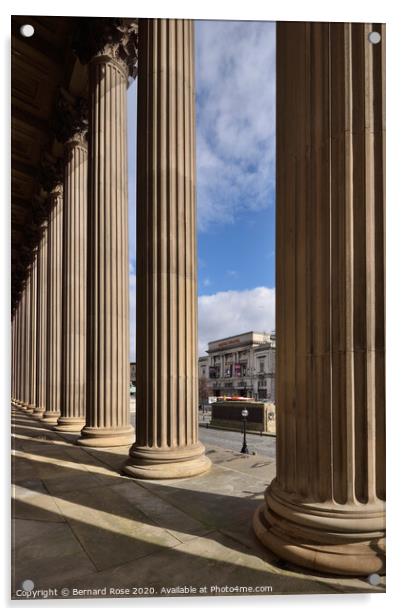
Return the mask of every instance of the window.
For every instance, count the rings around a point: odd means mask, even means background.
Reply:
[[[232,364],[225,366],[225,377],[231,377],[232,375]]]
[[[213,379],[220,378],[220,367],[218,366],[211,366],[209,369],[209,378]]]

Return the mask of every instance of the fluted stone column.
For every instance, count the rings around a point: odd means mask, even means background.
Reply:
[[[24,324],[23,301],[23,290],[19,299],[18,308],[18,331],[17,354],[17,400],[18,406],[22,406],[23,396],[23,342]]]
[[[210,462],[204,455],[205,447],[198,441],[197,290],[196,214],[195,193],[195,102],[193,22],[188,20],[142,19],[139,23],[138,128],[137,175],[137,353],[136,440],[124,469],[127,474],[148,479],[192,476],[209,470]]]
[[[33,412],[28,408],[29,404],[29,392],[30,382],[29,378],[30,370],[30,308],[30,292],[31,288],[30,283],[30,271],[29,269],[22,295],[23,301],[23,331],[22,354],[22,408],[29,413]]]
[[[313,569],[340,574],[365,575],[384,570],[385,501],[384,252],[384,26],[357,24],[329,24],[277,23],[277,287],[277,476],[266,491],[265,502],[256,513],[253,526],[260,540],[282,558]],[[367,37],[371,29],[382,33],[382,42],[372,46]]]
[[[42,420],[46,423],[56,425],[60,414],[61,370],[62,294],[62,231],[63,209],[63,187],[60,183],[50,194],[51,206],[48,222],[47,289],[47,336],[46,359],[46,408]]]
[[[18,401],[18,381],[17,377],[18,371],[18,314],[18,306],[17,306],[14,313],[12,323],[12,387],[12,402],[15,403]]]
[[[29,286],[29,292],[30,304],[29,308],[28,339],[27,338],[28,349],[27,356],[28,360],[27,364],[28,370],[28,387],[27,410],[32,413],[34,412],[36,401],[36,347],[37,339],[36,335],[37,331],[36,321],[37,317],[37,254],[35,253],[30,269]]]
[[[40,418],[43,416],[46,408],[46,390],[47,368],[46,362],[47,348],[47,282],[48,272],[47,253],[48,249],[47,244],[47,223],[43,226],[42,235],[38,248],[37,267],[38,268],[37,275],[38,284],[37,301],[37,325],[36,366],[36,401],[33,416]]]
[[[15,396],[15,404],[19,407],[21,399],[20,386],[20,367],[21,361],[20,356],[21,352],[20,349],[21,327],[21,299],[19,298],[16,308],[15,318],[16,320],[16,338],[15,343],[16,347],[15,354],[15,389],[16,387]]]
[[[88,153],[86,136],[81,132],[76,132],[66,144],[65,148],[66,152],[64,184],[63,231],[63,312],[61,399],[61,414],[54,429],[63,432],[79,432],[85,424],[86,402],[86,299],[87,277],[87,200],[88,185],[87,176]]]
[[[11,402],[13,403],[15,400],[15,350],[16,318],[16,314],[14,313],[11,320]]]
[[[93,56],[88,65],[89,79],[89,173],[87,311],[87,394],[86,423],[78,443],[85,446],[106,447],[125,445],[133,441],[133,431],[129,418],[129,293],[127,141],[127,92],[128,68],[120,53],[118,44],[109,44]]]
[[[11,402],[14,403],[16,399],[15,374],[15,367],[16,345],[16,312],[12,315],[11,324]]]

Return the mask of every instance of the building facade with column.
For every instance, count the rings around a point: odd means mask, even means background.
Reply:
[[[203,357],[199,358],[199,379],[205,379],[205,390],[208,390],[213,397],[224,396],[244,396],[275,403],[275,359],[276,337],[275,332],[265,333],[252,331],[225,338],[212,341],[208,343],[208,355]]]
[[[209,471],[211,464],[198,437],[197,294],[196,240],[194,24],[189,20],[33,17],[19,16],[12,19],[12,196],[11,399],[14,406],[60,430],[76,430],[76,443],[85,447],[128,447],[123,472],[143,480],[183,478]],[[277,24],[276,305],[278,343],[276,349],[277,473],[254,517],[253,527],[262,544],[282,558],[310,568],[335,574],[364,575],[385,570],[385,450],[384,225],[385,45],[371,45],[368,35],[373,29],[385,40],[385,26],[377,24],[288,23]],[[138,74],[137,201],[137,402],[135,435],[129,419],[129,315],[127,161],[127,85]],[[240,364],[240,379],[245,356],[229,359],[230,348],[210,367],[223,371]],[[20,26],[30,22],[37,32],[30,43],[21,37]],[[266,350],[258,348],[258,363]]]

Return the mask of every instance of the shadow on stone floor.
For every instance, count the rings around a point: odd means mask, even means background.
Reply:
[[[25,436],[30,438],[31,444],[36,443],[54,445],[59,448],[52,455],[61,459],[68,460],[73,455],[73,451],[87,452],[88,458],[94,459],[95,458],[114,469],[120,468],[127,457],[128,453],[129,447],[119,447],[114,449],[103,450],[92,448],[85,448],[76,446],[75,443],[79,437],[79,433],[66,433],[62,435],[41,423],[40,420],[19,418],[18,416],[12,423],[12,430],[14,434],[14,442],[23,441]],[[35,447],[35,444],[30,446]],[[62,451],[65,450],[65,455]]]
[[[155,587],[181,585],[210,586],[240,585],[251,589],[268,585],[272,587],[270,594],[306,593],[363,592],[365,591],[339,584],[335,590],[330,584],[296,575],[290,576],[270,567],[250,550],[239,551],[238,543],[216,531],[212,531],[201,537],[188,541],[180,541],[169,535],[156,534],[154,528],[137,527],[134,531],[141,536],[132,537],[133,528],[127,525],[124,533],[116,528],[100,528],[97,520],[77,520],[76,515],[69,516],[64,513],[64,524],[38,522],[16,519],[14,531],[17,538],[14,561],[13,588],[18,589],[24,579],[34,579],[36,587],[65,586],[84,588],[106,586],[147,586]],[[31,506],[33,520],[38,516],[37,507]]]
[[[85,563],[86,551],[80,551],[80,543],[76,541],[74,524],[70,528],[71,518],[66,525],[53,524],[38,532],[37,524],[26,529],[23,522],[19,530],[20,540],[16,550],[16,565],[13,581],[14,590],[19,588],[24,579],[33,579],[37,588],[50,587],[98,588],[105,586],[134,587],[152,587],[156,589],[155,596],[159,595],[161,586],[207,586],[211,595],[211,586],[239,585],[250,588],[271,586],[273,589],[261,593],[284,594],[299,592],[320,593],[324,594],[335,592],[330,586],[312,581],[291,578],[269,570],[264,562],[251,553],[245,554],[238,551],[236,543],[214,531],[201,539],[162,545],[153,540],[149,542],[146,537],[134,539],[123,534],[117,543],[116,531],[103,529],[101,546]],[[81,531],[89,536],[100,532],[88,522],[81,522]],[[113,560],[113,551],[122,550],[119,562]]]
[[[224,527],[241,530],[250,521],[258,503],[255,490],[249,490],[247,477],[232,477],[229,471],[216,468],[207,475],[192,479],[192,490],[187,482],[187,487],[178,481],[171,485],[141,481],[121,476],[87,460],[81,461],[65,457],[63,461],[52,459],[50,451],[45,455],[20,448],[18,440],[14,446],[17,466],[20,461],[30,466],[19,476],[17,467],[13,474],[16,500],[15,509],[16,516],[24,501],[24,496],[33,498],[35,494],[46,494],[58,499],[58,506],[65,510],[69,504],[77,508],[84,507],[97,515],[117,515],[128,520],[134,521],[143,519],[141,513],[154,515],[156,519],[150,518],[148,524],[154,524],[157,529],[162,523],[168,531],[185,531],[184,518],[198,521],[198,528],[192,528],[192,535],[203,534],[207,531]],[[214,490],[232,490],[233,481],[237,483],[239,496],[214,492]],[[128,507],[120,507],[122,497]],[[29,476],[34,472],[34,478]]]
[[[34,522],[47,525],[51,522],[66,525],[65,534],[71,533],[83,550],[87,568],[99,571],[122,566],[161,551],[175,552],[181,546],[201,540],[214,533],[214,549],[233,549],[238,558],[255,558],[275,579],[286,570],[285,580],[300,580],[300,573],[311,576],[311,582],[323,582],[324,588],[320,591],[314,589],[310,592],[368,592],[367,588],[360,590],[346,581],[331,591],[331,583],[337,576],[317,576],[281,562],[258,543],[251,529],[251,518],[262,497],[264,485],[259,479],[230,472],[227,468],[215,468],[208,474],[194,478],[172,482],[151,482],[122,477],[99,461],[82,448],[65,444],[62,439],[47,427],[40,425],[40,432],[50,437],[50,441],[31,436],[38,421],[30,419],[15,422],[15,491],[14,514],[16,518],[15,535],[21,537],[20,526],[25,524],[28,538],[24,545],[17,546],[16,573],[24,579],[25,563],[41,559],[49,548],[50,538],[45,534],[40,547],[29,533],[29,526]],[[44,558],[51,563],[53,558],[49,554]],[[373,593],[383,590],[373,588]]]

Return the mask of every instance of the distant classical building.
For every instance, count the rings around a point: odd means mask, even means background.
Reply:
[[[209,391],[210,396],[229,396],[234,395],[252,397],[259,400],[275,401],[275,353],[276,341],[275,332],[263,333],[252,331],[238,335],[209,342],[207,351],[208,355],[199,358],[199,379],[202,384],[201,391]]]

